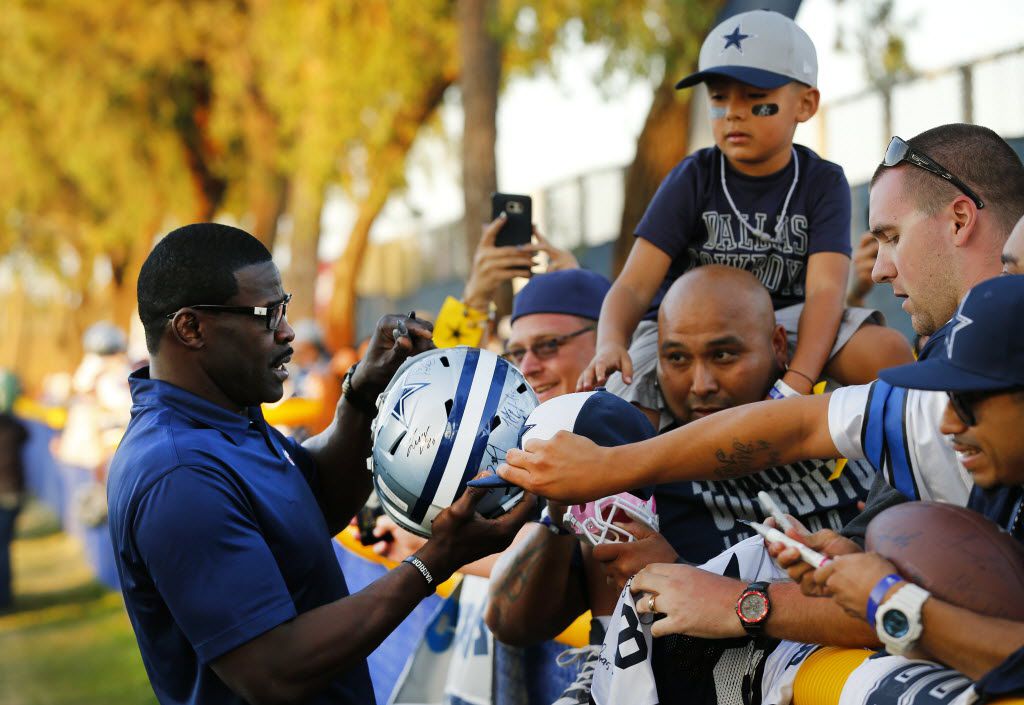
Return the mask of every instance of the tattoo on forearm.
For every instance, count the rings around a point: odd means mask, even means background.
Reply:
[[[491,609],[495,610],[500,617],[506,608],[519,599],[525,590],[535,568],[543,553],[549,538],[544,536],[540,541],[530,543],[524,546],[514,558],[503,578],[491,592]]]
[[[714,470],[716,477],[725,480],[743,476],[759,469],[780,465],[780,454],[770,443],[764,440],[752,440],[746,443],[734,438],[730,449],[720,448],[715,451],[715,457],[719,464]]]
[[[533,545],[526,548],[520,556],[516,557],[509,569],[509,574],[500,587],[501,593],[506,597],[508,602],[515,602],[521,597],[532,574],[533,569],[541,557],[541,545]]]

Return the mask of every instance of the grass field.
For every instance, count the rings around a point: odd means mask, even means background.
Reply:
[[[77,541],[68,535],[43,528],[46,520],[36,507],[19,518],[19,536],[13,547],[15,603],[13,612],[0,615],[0,705],[130,705],[155,703],[120,595],[94,582]]]

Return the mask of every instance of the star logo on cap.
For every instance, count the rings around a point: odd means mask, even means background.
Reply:
[[[723,35],[723,37],[726,41],[722,51],[726,51],[729,47],[734,46],[742,54],[743,50],[741,45],[742,41],[749,38],[754,35],[743,34],[739,25],[738,24],[731,34]]]
[[[407,427],[409,426],[406,416],[406,400],[421,389],[429,385],[429,382],[417,382],[403,386],[399,394],[399,397],[391,413],[394,418]]]
[[[973,320],[962,313],[967,300],[967,296],[965,296],[955,317],[955,323],[946,342],[947,354],[947,359],[952,359],[953,355],[953,348],[956,334],[973,323]]]

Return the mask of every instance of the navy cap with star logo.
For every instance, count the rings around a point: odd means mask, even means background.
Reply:
[[[883,370],[880,374],[881,379],[893,385],[915,389],[942,391],[994,391],[1024,386],[1024,275],[1003,275],[978,284],[968,292],[950,323],[944,349],[919,362]]]
[[[809,36],[790,18],[780,13],[767,10],[755,10],[734,15],[721,23],[710,32],[703,44],[700,52],[697,71],[678,82],[675,88],[687,88],[714,78],[727,77],[766,90],[773,89],[794,81],[815,87],[817,80],[817,60],[815,47]]]
[[[593,391],[570,393],[553,398],[536,407],[526,421],[520,434],[519,447],[523,447],[529,440],[536,439],[546,440],[562,430],[586,437],[601,446],[615,446],[647,440],[655,435],[655,430],[644,414],[629,402],[608,392],[603,387]],[[468,487],[493,487],[512,486],[495,473],[467,482]]]

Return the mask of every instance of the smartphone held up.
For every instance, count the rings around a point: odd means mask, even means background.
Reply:
[[[495,245],[499,247],[525,245],[532,243],[533,224],[532,219],[532,200],[530,196],[517,194],[498,193],[492,194],[492,220],[497,218],[503,211],[506,216],[506,222],[496,237]]]

